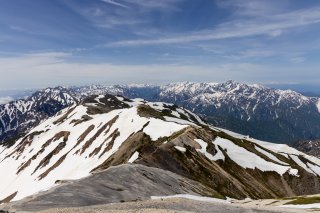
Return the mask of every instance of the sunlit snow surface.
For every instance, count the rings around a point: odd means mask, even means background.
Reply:
[[[114,110],[106,114],[90,115],[92,119],[74,126],[74,124],[69,122],[75,119],[79,119],[86,114],[86,107],[81,105],[74,109],[70,116],[62,124],[53,124],[57,119],[65,113],[68,109],[64,110],[61,115],[49,119],[32,130],[31,132],[46,131],[35,137],[31,145],[26,147],[22,153],[17,152],[7,158],[4,157],[10,154],[14,151],[21,141],[21,139],[12,147],[8,149],[0,146],[0,174],[6,174],[1,176],[0,189],[0,200],[18,191],[18,193],[14,200],[18,200],[27,196],[54,186],[57,180],[72,179],[78,179],[89,175],[91,170],[101,164],[114,153],[115,153],[125,140],[132,134],[141,130],[145,124],[149,122],[148,126],[144,128],[144,132],[151,137],[152,140],[156,140],[160,137],[166,137],[188,126],[172,122],[167,122],[159,119],[140,117],[137,113],[137,108],[133,107],[125,109]],[[62,131],[69,131],[70,135],[64,148],[57,154],[53,156],[47,166],[40,168],[35,172],[36,167],[40,164],[41,160],[54,150],[63,139],[50,143],[41,154],[31,161],[30,165],[24,169],[21,173],[16,174],[20,166],[38,153],[44,143]],[[82,154],[76,152],[83,147],[86,142],[96,134],[100,127],[115,117],[119,116],[107,134],[100,134]],[[89,157],[93,150],[101,145],[116,129],[121,133],[115,140],[112,149],[100,156],[111,138],[105,144],[97,155]],[[39,180],[39,176],[58,161],[66,153],[66,157],[60,165],[49,173],[45,178]],[[90,125],[95,125],[94,129],[85,138],[77,147],[73,149],[80,136]]]
[[[317,107],[320,114],[320,98],[317,103]]]
[[[187,194],[176,194],[178,195],[161,196],[151,196],[151,199],[155,200],[160,199],[166,199],[179,198],[183,198],[192,200],[208,202],[212,202],[227,203],[231,203],[227,200],[219,199],[210,197],[206,197],[202,196]]]
[[[265,160],[259,156],[253,153],[248,151],[242,147],[239,146],[235,144],[229,140],[218,137],[217,137],[213,143],[219,146],[226,151],[229,157],[235,162],[242,167],[245,168],[255,169],[256,168],[262,171],[274,171],[281,175],[288,171],[291,174],[297,175],[298,171],[288,166],[282,166]]]
[[[225,158],[223,154],[219,148],[218,150],[216,146],[216,148],[218,151],[214,156],[211,154],[207,152],[207,148],[208,144],[202,140],[200,139],[195,139],[195,140],[201,147],[201,149],[197,149],[197,151],[201,152],[203,154],[210,160],[215,161],[220,159],[224,160]]]
[[[128,161],[128,163],[132,163],[136,160],[137,160],[139,156],[139,152],[136,151],[130,158]]]
[[[227,130],[220,128],[213,128],[224,132],[234,137],[241,139],[245,139],[257,144],[275,153],[281,154],[284,156],[293,160],[300,166],[305,169],[305,168],[309,168],[305,170],[307,171],[314,174],[320,175],[320,159],[313,156],[307,155],[285,144],[278,144],[257,140],[252,138],[248,138],[248,136],[246,136]],[[310,167],[302,162],[301,163],[303,164],[298,164],[301,162],[296,162],[295,160],[297,159],[296,156],[302,156],[317,165],[313,165],[314,168],[311,171]]]
[[[87,107],[96,105],[93,103],[76,106],[62,123],[54,122],[67,114],[72,107],[62,111],[57,115],[49,119],[30,131],[30,133],[43,132],[35,136],[31,142],[26,144],[24,150],[17,150],[22,141],[20,138],[13,147],[7,148],[0,146],[0,172],[1,176],[0,187],[0,200],[17,192],[14,201],[50,188],[54,186],[57,180],[79,179],[88,176],[92,170],[107,160],[112,154],[116,152],[123,143],[129,136],[142,130],[155,141],[163,137],[169,137],[174,133],[192,125],[195,128],[200,128],[200,124],[204,124],[199,117],[184,109],[178,108],[172,111],[170,116],[165,116],[165,120],[153,118],[140,117],[137,112],[139,104],[145,104],[159,111],[173,105],[158,102],[156,103],[147,102],[141,99],[135,99],[131,102],[127,102],[131,107],[123,109],[117,109],[103,114],[88,115],[92,118],[76,125],[72,121],[80,119],[87,114]],[[194,139],[200,148],[196,150],[210,161],[225,160],[223,149],[232,161],[244,168],[257,169],[263,171],[274,171],[281,175],[287,171],[292,175],[299,176],[298,172],[270,152],[281,154],[293,160],[304,169],[313,174],[320,174],[320,160],[306,155],[286,145],[276,144],[256,140],[226,130],[210,127],[216,131],[223,131],[234,137],[248,140],[256,144],[255,149],[274,162],[268,161],[238,145],[229,140],[218,137],[213,141],[204,141],[200,139]],[[46,142],[62,131],[70,133],[64,147],[58,152],[53,154],[49,161],[41,167],[37,168],[45,158],[63,142],[63,137],[58,140],[50,142],[44,149],[40,151]],[[300,163],[295,156],[303,156],[317,165]],[[104,131],[95,137],[100,128],[113,120],[108,131]],[[183,155],[188,150],[181,144],[173,147]],[[112,133],[118,131],[119,135],[115,138],[110,149],[104,152],[111,141]],[[141,153],[136,152],[129,158],[128,163],[132,163],[136,161]],[[214,155],[207,151],[208,143],[212,143],[217,151]],[[78,143],[80,136],[92,125],[93,131],[89,131],[82,141]],[[54,168],[41,180],[40,175],[44,173],[50,168]],[[92,144],[85,148],[86,143],[93,137]],[[18,171],[22,165],[27,165],[19,174]],[[101,148],[95,155],[91,155],[99,146]],[[96,101],[101,104],[100,100],[103,96],[97,96]],[[197,123],[192,122],[191,116],[199,122]],[[125,102],[122,96],[117,99]],[[180,114],[189,119],[185,121]],[[60,159],[61,164],[55,166]]]
[[[181,152],[186,152],[186,148],[184,147],[178,146],[174,146],[175,148],[176,149]]]
[[[313,204],[297,205],[292,205],[290,204],[286,205],[282,205],[278,207],[288,208],[292,208],[305,209],[320,209],[320,203],[315,203]]]

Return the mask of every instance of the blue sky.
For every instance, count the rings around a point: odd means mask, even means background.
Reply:
[[[320,2],[316,0],[303,1],[299,0],[260,0],[256,1],[244,0],[105,0],[0,0],[0,89],[30,88],[63,85],[145,83],[164,83],[176,81],[208,81],[219,82],[231,79],[242,82],[269,84],[307,84],[320,85]]]

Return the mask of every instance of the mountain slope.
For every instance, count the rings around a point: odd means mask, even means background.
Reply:
[[[205,124],[199,117],[189,111],[171,104],[147,102],[141,99],[130,100],[119,96],[103,95],[89,97],[82,101],[80,105],[70,107],[32,129],[26,136],[20,139],[11,147],[0,146],[0,173],[5,174],[0,183],[0,200],[6,201],[17,200],[57,185],[62,180],[79,179],[114,166],[129,163],[135,163],[170,171],[188,179],[195,181],[211,190],[211,196],[221,198],[229,197],[238,198],[267,198],[319,193],[320,160],[306,155],[286,145],[277,145],[255,140]],[[199,191],[196,193],[207,195],[208,192]]]
[[[110,203],[133,202],[144,200],[149,200],[151,196],[157,192],[162,195],[183,194],[193,194],[198,193],[211,195],[212,191],[198,182],[186,178],[165,170],[145,166],[137,164],[126,164],[109,168],[104,171],[96,173],[88,177],[79,180],[65,181],[58,186],[48,191],[40,193],[26,199],[8,204],[6,208],[11,212],[40,211],[55,208],[82,207],[96,205],[101,205]]]
[[[0,151],[1,155],[0,172],[6,171],[7,175],[3,178],[2,182],[1,195],[8,194],[13,194],[18,190],[16,200],[48,187],[55,183],[57,175],[61,179],[75,179],[87,176],[94,168],[98,166],[111,156],[130,135],[143,129],[143,126],[150,122],[144,130],[153,140],[157,140],[161,136],[170,136],[174,131],[178,131],[186,126],[171,122],[166,125],[162,124],[162,120],[152,118],[148,119],[137,115],[137,108],[124,108],[130,106],[126,103],[120,101],[112,96],[108,97],[104,96],[103,98],[95,99],[85,99],[82,105],[64,110],[60,115],[50,118],[35,128],[26,136],[18,141],[15,145],[10,148],[3,148]],[[154,133],[154,130],[160,126],[163,126],[162,132]],[[31,188],[28,186],[36,180],[37,184]],[[21,184],[27,188],[20,188]]]

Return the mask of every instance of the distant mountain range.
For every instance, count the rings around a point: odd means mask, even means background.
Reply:
[[[233,81],[229,81],[224,83],[195,83],[187,82],[170,84],[161,86],[149,85],[141,85],[89,86],[65,88],[61,87],[47,89],[38,92],[24,100],[15,101],[0,107],[0,140],[10,143],[10,140],[16,135],[22,135],[29,129],[40,123],[40,121],[53,115],[65,107],[78,103],[82,99],[91,95],[110,94],[114,94],[122,95],[129,98],[142,98],[149,101],[162,101],[176,104],[189,110],[199,115],[213,125],[234,131],[257,138],[262,140],[279,143],[286,143],[290,144],[299,140],[320,138],[320,99],[316,97],[308,97],[290,90],[282,90],[272,89],[259,85],[253,85],[241,84]]]
[[[37,125],[42,121],[54,115],[61,110],[78,102],[77,96],[68,89],[61,87],[54,88],[50,88],[46,89],[36,92],[28,98],[19,100],[13,101],[7,104],[0,105],[0,142],[10,145],[17,139],[25,134],[30,129]]]
[[[27,208],[32,208],[31,202],[43,208],[48,204],[52,208],[64,206],[94,205],[112,201],[119,202],[148,199],[155,194],[159,196],[185,193],[189,193],[222,199],[233,198],[240,199],[249,198],[256,199],[285,197],[299,195],[320,193],[320,160],[300,152],[284,144],[274,144],[257,140],[209,125],[192,112],[173,104],[161,102],[148,102],[142,99],[128,99],[122,96],[104,95],[93,95],[83,98],[80,102],[63,88],[45,90],[36,94],[40,102],[31,98],[26,102],[12,103],[6,106],[19,106],[20,111],[24,112],[33,109],[48,115],[59,109],[55,106],[71,105],[27,131],[26,135],[15,141],[10,147],[0,144],[0,203],[25,199],[27,200],[12,204]],[[176,92],[182,92],[185,87],[194,94],[198,89],[194,84],[178,84],[184,87],[174,87]],[[171,86],[161,92],[172,94]],[[52,191],[40,192],[55,187]],[[134,164],[137,166],[123,166]],[[77,182],[71,181],[81,179]]]

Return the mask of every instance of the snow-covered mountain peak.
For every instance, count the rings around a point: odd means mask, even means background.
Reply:
[[[314,99],[302,95],[294,91],[290,90],[277,90],[269,88],[259,85],[250,85],[234,82],[236,81],[228,81],[224,83],[194,83],[190,82],[176,83],[170,84],[163,86],[160,95],[164,97],[171,96],[176,96],[176,95],[184,97],[186,103],[189,99],[195,102],[201,100],[204,102],[199,102],[199,104],[214,104],[218,109],[222,102],[233,102],[234,105],[240,102],[247,102],[247,104],[254,102],[257,104],[269,104],[268,101],[272,105],[276,106],[284,102],[292,102],[299,106],[303,104],[308,104],[314,102]]]
[[[46,118],[55,114],[62,109],[68,106],[70,106],[79,102],[79,100],[74,93],[66,88],[62,87],[57,87],[53,88],[49,88],[41,90],[35,93],[29,97],[25,99],[17,100],[0,106],[0,141],[4,140],[6,144],[6,138],[15,138],[37,124],[42,120]]]

